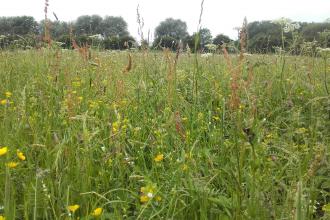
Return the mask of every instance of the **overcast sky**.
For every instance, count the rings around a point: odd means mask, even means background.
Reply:
[[[188,26],[188,30],[190,34],[196,31],[199,17],[201,0],[98,0],[49,0],[49,18],[54,19],[52,12],[55,12],[60,20],[68,21],[72,21],[81,15],[87,15],[98,14],[102,16],[108,15],[117,16],[122,16],[128,24],[128,29],[133,36],[137,37],[136,9],[138,4],[140,5],[140,11],[145,23],[144,31],[146,36],[149,28],[153,36],[155,27],[163,20],[169,17],[178,18],[186,22]],[[213,36],[222,33],[228,35],[232,38],[236,38],[237,33],[233,28],[241,25],[245,15],[249,22],[259,20],[273,20],[282,17],[286,17],[296,21],[321,22],[330,17],[330,0],[205,0],[202,21],[202,26],[210,29]],[[39,21],[44,18],[44,0],[1,0],[0,7],[0,16],[7,16],[28,15],[32,16]]]

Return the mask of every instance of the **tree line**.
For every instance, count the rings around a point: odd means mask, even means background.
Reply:
[[[219,34],[213,37],[209,29],[205,28],[200,29],[198,33],[189,34],[187,30],[187,24],[183,21],[179,19],[168,18],[160,23],[155,29],[154,38],[153,42],[141,41],[134,39],[128,31],[127,22],[121,17],[110,16],[102,17],[98,15],[84,15],[79,17],[73,22],[56,21],[44,20],[38,22],[30,16],[0,17],[0,48],[27,48],[40,46],[45,32],[46,27],[52,40],[63,48],[72,48],[72,38],[80,45],[86,44],[103,49],[109,49],[116,50],[137,47],[143,45],[157,49],[160,48],[169,48],[176,50],[179,46],[184,49],[195,51],[209,51],[218,49],[224,44],[229,47],[235,48],[239,47],[239,41],[235,41],[223,34]],[[305,48],[305,46],[314,47],[330,47],[330,23],[329,19],[322,23],[293,22],[287,19],[279,22],[269,21],[258,21],[252,22],[247,25],[247,51],[255,53],[268,53],[275,52],[278,48],[287,49],[297,53]]]

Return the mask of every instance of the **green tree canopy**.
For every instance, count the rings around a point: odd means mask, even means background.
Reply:
[[[88,15],[85,15],[78,17],[74,25],[75,31],[76,34],[81,35],[93,35],[102,33],[101,26],[103,19],[98,15],[94,15],[90,16]]]
[[[179,19],[168,18],[164,21],[163,21],[156,27],[155,32],[155,37],[156,39],[162,37],[170,37],[177,40],[184,39],[188,34],[187,30],[187,26],[185,22],[184,22]]]
[[[106,16],[103,20],[101,25],[101,29],[103,36],[108,37],[115,37],[113,36],[120,37],[124,37],[129,36],[129,34],[127,28],[127,24],[125,20],[122,17]]]
[[[224,44],[224,43],[228,43],[232,41],[227,35],[222,34],[218,34],[213,40],[213,44],[217,45],[221,45],[220,46]]]
[[[38,24],[33,17],[29,16],[17,16],[13,17],[0,17],[0,34],[7,35],[19,35],[36,34],[38,30]]]
[[[212,43],[212,36],[210,30],[207,28],[201,28],[198,35],[196,32],[191,35],[192,36],[187,36],[184,41],[184,43],[188,44],[189,47],[194,53],[195,49],[195,43],[196,45],[196,49],[199,50],[204,50],[206,45]]]
[[[70,24],[66,22],[62,21],[48,21],[49,30],[50,32],[51,38],[56,39],[60,38],[65,35],[69,35],[70,33]],[[44,34],[45,22],[43,19],[39,24],[39,31],[43,36]]]

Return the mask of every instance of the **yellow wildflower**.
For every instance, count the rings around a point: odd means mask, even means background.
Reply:
[[[0,215],[0,220],[5,220],[5,217]]]
[[[135,131],[136,133],[140,131],[141,129],[141,127],[135,127],[134,129],[134,133]]]
[[[27,159],[26,158],[24,154],[22,154],[24,153],[19,150],[17,150],[17,157],[21,160],[23,161]]]
[[[145,203],[154,198],[157,201],[159,201],[162,199],[159,196],[155,197],[154,196],[154,194],[156,190],[156,186],[151,184],[148,185],[144,187],[141,187],[140,191],[141,191],[140,201],[141,203]]]
[[[1,156],[5,155],[8,151],[8,147],[3,147],[1,148],[0,149],[0,156]]]
[[[104,210],[100,207],[96,208],[91,214],[92,216],[97,217],[101,215],[103,211]]]
[[[117,133],[119,129],[120,125],[120,122],[118,121],[114,122],[113,121],[112,127],[112,131],[113,133]]]
[[[302,128],[298,128],[296,131],[296,133],[301,134],[303,134],[307,132],[309,130],[303,127]]]
[[[219,121],[220,119],[221,118],[217,116],[213,116],[213,118],[215,121]]]
[[[330,214],[330,203],[327,204],[322,207],[322,209],[323,211]]]
[[[71,205],[67,207],[70,212],[75,213],[76,211],[77,210],[78,210],[80,206],[76,204],[75,205]]]
[[[9,102],[5,99],[3,100],[1,100],[0,103],[1,105],[5,105]]]
[[[201,112],[199,112],[197,118],[198,116],[198,120],[202,120],[204,116],[205,115]]]
[[[162,154],[158,154],[154,159],[155,162],[159,162],[163,160],[164,159],[164,155]]]
[[[155,200],[159,202],[163,199],[159,196],[156,196],[155,199]]]
[[[12,96],[12,93],[8,91],[6,93],[5,91],[5,95],[8,99],[9,98]]]
[[[272,133],[268,134],[267,133],[266,138],[270,139],[274,136],[271,134]]]
[[[81,86],[81,83],[78,81],[74,82],[72,82],[72,86],[77,88]]]
[[[149,197],[146,195],[141,195],[140,197],[140,201],[141,203],[145,203],[149,201]]]
[[[6,163],[6,166],[9,168],[15,168],[19,165],[18,164],[17,162],[10,162]]]
[[[145,194],[152,193],[154,193],[156,187],[153,185],[148,185],[145,187],[141,187],[140,191]]]

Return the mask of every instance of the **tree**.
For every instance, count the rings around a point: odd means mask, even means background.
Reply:
[[[112,36],[121,37],[125,37],[129,36],[129,34],[127,28],[127,24],[125,20],[121,17],[118,17],[108,16],[103,19],[101,26],[102,33],[104,37],[114,37]]]
[[[213,44],[221,46],[225,43],[227,44],[228,43],[232,41],[227,35],[222,34],[218,34],[213,40]]]
[[[179,19],[167,18],[166,20],[161,22],[156,28],[155,33],[155,38],[163,37],[166,36],[171,37],[177,40],[184,39],[188,34],[187,30],[187,26],[185,22],[184,22]]]
[[[70,26],[67,22],[57,21],[48,21],[49,30],[51,38],[57,40],[63,36],[65,35],[69,35],[70,31]],[[39,33],[42,35],[44,35],[45,22],[43,19],[39,24]]]
[[[13,17],[1,17],[0,20],[0,34],[9,35],[19,35],[21,36],[29,34],[36,34],[37,32],[37,27],[38,25],[34,18],[30,16],[17,16]]]
[[[102,30],[101,26],[103,18],[98,15],[94,15],[90,16],[88,15],[84,15],[79,17],[78,17],[74,25],[75,29],[75,33],[79,35],[90,35],[101,34]]]
[[[249,38],[249,41],[248,50],[252,52],[263,52],[261,53],[273,52],[275,47],[281,47],[281,27],[280,25],[270,21],[255,21],[257,22],[252,22],[248,24],[247,30]]]
[[[188,36],[184,39],[184,43],[187,44],[192,51],[193,52],[195,52],[195,48],[197,50],[204,50],[206,49],[205,46],[212,43],[212,36],[210,30],[206,28],[201,28],[198,35],[196,32],[191,35],[192,36]]]
[[[311,41],[315,40],[319,40],[320,35],[318,34],[323,32],[326,30],[330,30],[330,23],[303,23],[301,32],[304,39],[311,42]]]
[[[210,30],[206,28],[202,28],[202,30],[201,28],[199,32],[200,44],[201,48],[205,49],[205,45],[213,43],[212,42],[212,36]]]

